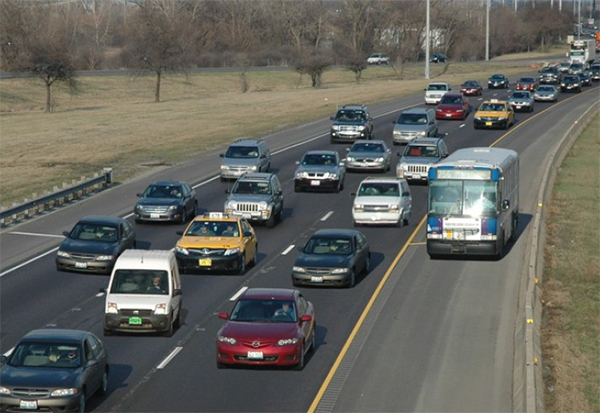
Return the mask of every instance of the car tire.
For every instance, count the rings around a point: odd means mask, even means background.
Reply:
[[[101,384],[97,391],[97,395],[103,396],[107,394],[108,384],[108,372],[105,368],[101,381]]]
[[[352,274],[351,272],[350,277],[349,284],[348,282],[347,288],[352,288],[355,286],[356,280],[356,272],[354,268],[352,270]]]
[[[86,402],[85,389],[83,389],[82,392],[79,397],[79,407],[78,412],[83,413],[85,412],[85,406]]]
[[[174,328],[179,329],[181,326],[181,305],[180,305],[176,319],[174,321]]]
[[[163,332],[163,336],[166,337],[172,337],[174,332],[174,320],[172,320],[169,324],[169,325],[166,331]]]
[[[186,208],[184,208],[181,215],[181,220],[180,218],[179,224],[183,225],[184,224],[186,223],[187,219],[187,212]]]
[[[277,223],[278,223],[282,222],[283,218],[283,204],[282,204],[280,209],[276,215],[276,219]]]
[[[243,275],[246,271],[245,253],[244,252],[244,256],[242,256],[239,267],[238,271],[238,275]]]
[[[294,187],[294,192],[298,193],[303,192],[302,188],[300,186],[296,185]]]
[[[271,213],[271,215],[267,221],[266,220],[265,224],[267,228],[272,228],[275,226],[276,222],[276,218],[274,213]]]
[[[364,274],[369,274],[371,267],[371,257],[370,252],[365,263]]]
[[[111,330],[107,329],[103,329],[103,334],[105,337],[109,336],[113,336],[114,334],[115,333]]]
[[[300,357],[298,363],[294,366],[294,370],[298,371],[302,371],[304,369],[305,363],[305,344],[303,344],[300,354]]]
[[[313,333],[311,338],[309,351],[314,352],[316,349],[316,340],[317,324],[315,320],[313,323]]]
[[[217,360],[216,363],[217,369],[227,369],[228,367],[228,365],[222,363]]]
[[[292,277],[292,282],[293,286],[298,287],[302,285],[298,282]]]
[[[258,243],[255,247],[255,248],[252,259],[250,262],[251,267],[252,266],[255,266],[257,263],[258,247]]]

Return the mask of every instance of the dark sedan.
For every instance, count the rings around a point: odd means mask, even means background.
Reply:
[[[488,89],[497,88],[509,88],[509,81],[507,77],[505,75],[501,74],[493,74],[488,80]]]
[[[119,255],[126,249],[136,247],[136,235],[131,224],[124,218],[108,216],[86,216],[79,221],[70,232],[66,230],[63,234],[65,238],[58,250],[56,258],[56,266],[58,271],[71,271],[110,274]]]
[[[578,75],[564,75],[561,84],[561,92],[573,92],[580,93],[582,90],[582,86],[581,81]]]
[[[182,224],[186,222],[189,218],[194,218],[197,206],[196,192],[187,183],[180,181],[157,181],[150,184],[143,193],[136,194],[140,199],[136,204],[134,208],[135,222],[152,221],[175,221]]]
[[[446,63],[447,59],[447,58],[444,54],[440,53],[435,53],[430,56],[429,61],[432,63]]]
[[[342,286],[353,287],[356,281],[356,277],[362,273],[368,273],[370,269],[370,249],[366,238],[360,231],[341,229],[323,229],[315,232],[302,249],[294,264],[292,271],[292,281],[295,286],[303,285],[322,286]]]
[[[298,290],[292,289],[264,288],[249,288],[237,300],[230,314],[220,312],[219,317],[228,321],[218,332],[216,341],[217,347],[217,367],[221,368],[232,365],[253,365],[290,366],[301,371],[304,367],[306,353],[315,349],[316,339],[316,322],[313,304],[304,297]]]
[[[483,89],[481,85],[478,81],[474,80],[467,80],[461,85],[460,90],[463,95],[468,96],[481,96],[483,92]]]
[[[301,192],[307,190],[311,190],[340,192],[343,188],[346,171],[345,162],[341,160],[338,151],[320,151],[309,151],[305,153],[301,161],[296,162],[297,168],[294,179],[294,188],[295,192]]]
[[[24,335],[9,356],[2,356],[2,367],[0,367],[0,410],[5,411],[44,411],[81,412],[85,411],[85,400],[97,392],[103,395],[107,392],[109,370],[108,357],[104,346],[98,337],[86,331],[57,329],[38,329]]]

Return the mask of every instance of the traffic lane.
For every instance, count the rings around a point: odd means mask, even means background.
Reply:
[[[420,233],[421,244],[414,244],[414,255],[406,258],[393,274],[385,288],[394,287],[391,295],[395,299],[385,301],[385,308],[381,313],[343,389],[340,393],[334,411],[512,411],[513,337],[522,267],[527,251],[527,237],[522,234],[524,223],[520,223],[521,234],[504,259],[499,261],[430,260],[426,254],[424,232]],[[590,105],[589,97],[559,105],[551,112],[541,113],[537,121],[524,124],[500,144],[521,151],[521,182],[540,182],[536,175],[550,154],[549,150],[582,111]],[[524,183],[522,192],[521,217],[531,216],[535,208],[537,191]],[[558,117],[563,119],[561,131],[548,130],[546,123]],[[523,139],[528,136],[541,137],[538,139]],[[445,303],[445,307],[437,308],[440,303]]]

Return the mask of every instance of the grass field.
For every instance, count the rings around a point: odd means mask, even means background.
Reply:
[[[113,167],[115,180],[121,182],[158,166],[170,165],[191,159],[206,151],[221,147],[241,136],[258,137],[265,133],[333,114],[339,105],[351,103],[370,103],[420,93],[429,81],[423,78],[424,67],[412,65],[396,72],[390,67],[372,67],[364,71],[361,82],[356,84],[353,73],[342,69],[333,69],[324,73],[322,87],[317,89],[310,87],[308,76],[302,78],[294,71],[247,72],[249,91],[242,94],[240,73],[205,73],[164,77],[160,103],[154,103],[154,77],[103,76],[99,77],[80,77],[80,92],[73,96],[56,87],[54,91],[55,113],[44,113],[45,90],[40,81],[20,79],[0,79],[0,203],[4,207],[20,202],[35,193],[39,196],[57,186],[90,176],[106,167]],[[533,69],[528,64],[493,60],[488,62],[454,63],[447,65],[430,65],[430,79],[448,81],[457,86],[471,77],[484,82],[491,73],[500,72],[510,75]],[[549,59],[544,56],[537,55],[541,64]]]
[[[590,125],[578,139],[565,159],[556,180],[546,222],[547,228],[547,245],[545,251],[546,266],[544,272],[543,300],[544,305],[542,333],[546,412],[600,412],[600,268],[598,254],[600,246],[600,116],[596,116]]]

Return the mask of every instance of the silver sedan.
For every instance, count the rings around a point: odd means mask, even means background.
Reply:
[[[534,93],[534,101],[545,101],[556,102],[559,94],[559,90],[555,86],[549,85],[540,85]]]
[[[357,170],[370,171],[375,170],[385,172],[390,170],[391,160],[392,155],[391,151],[383,140],[358,140],[349,148],[347,148],[348,152],[346,159],[346,170]]]

